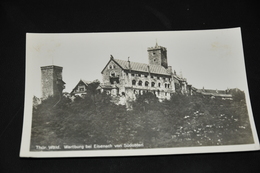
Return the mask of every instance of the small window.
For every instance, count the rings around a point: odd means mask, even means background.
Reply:
[[[132,85],[136,85],[136,81],[134,80],[132,80]]]
[[[115,72],[111,72],[110,75],[112,77],[116,77],[116,73]]]
[[[167,86],[169,85],[165,84],[165,88],[167,88]]]
[[[139,86],[142,86],[142,82],[141,79],[138,83]]]
[[[160,79],[160,77],[157,77],[157,79]]]
[[[136,75],[132,73],[131,75],[134,76]]]
[[[149,82],[147,80],[145,83],[145,86],[148,86],[149,84]]]
[[[155,87],[155,83],[153,81],[151,84],[152,87]]]
[[[147,75],[144,76],[147,77]]]
[[[161,83],[158,83],[158,87],[162,86],[161,85]]]

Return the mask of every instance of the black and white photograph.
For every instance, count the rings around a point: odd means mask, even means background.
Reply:
[[[23,130],[20,157],[81,157],[114,156],[157,155],[201,153],[259,150],[259,144],[250,103],[244,59],[242,38],[240,28],[232,28],[228,29],[185,31],[142,32],[122,32],[58,34],[26,33],[26,85]]]

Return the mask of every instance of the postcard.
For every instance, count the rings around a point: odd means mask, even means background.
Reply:
[[[185,31],[96,33],[26,33],[26,84],[23,128],[20,157],[84,157],[119,156],[164,155],[179,154],[225,152],[259,150],[259,143],[252,112],[248,90],[244,60],[243,47],[240,28]]]

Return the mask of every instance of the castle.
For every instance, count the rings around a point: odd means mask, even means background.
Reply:
[[[177,75],[175,71],[173,72],[171,66],[168,66],[167,55],[167,48],[160,46],[156,43],[155,47],[149,47],[147,51],[148,51],[148,64],[140,63],[136,62],[132,62],[128,59],[127,61],[125,60],[116,59],[111,55],[110,59],[104,68],[101,73],[103,78],[103,82],[100,86],[100,89],[109,93],[112,95],[125,95],[134,100],[136,95],[145,93],[146,92],[151,92],[155,94],[160,100],[166,99],[170,99],[171,95],[176,92],[179,92],[183,94],[192,94],[191,85],[188,85],[186,79],[181,77]]]
[[[147,48],[148,56],[148,64],[141,63],[128,60],[115,59],[111,54],[110,59],[101,72],[103,81],[97,89],[113,96],[122,96],[126,98],[126,100],[135,100],[137,95],[142,95],[143,93],[150,92],[156,95],[161,101],[169,98],[175,93],[187,95],[199,94],[208,97],[219,97],[223,99],[232,99],[232,96],[228,90],[215,90],[197,89],[188,84],[187,80],[180,75],[177,75],[175,71],[173,71],[171,66],[168,66],[167,53],[167,48],[160,46],[156,42],[156,46]],[[42,98],[46,98],[49,96],[61,96],[62,92],[65,87],[65,83],[62,79],[62,67],[52,65],[41,67],[42,80],[41,78],[42,86]],[[87,86],[92,82],[90,81],[80,80],[71,92],[70,95],[81,95],[87,93]]]

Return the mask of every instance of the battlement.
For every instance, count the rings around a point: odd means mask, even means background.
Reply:
[[[150,50],[160,50],[167,51],[167,48],[160,46],[156,46],[154,47],[149,47],[147,48],[148,52]]]
[[[43,66],[42,65],[41,70],[49,69],[53,69],[62,70],[63,68],[63,67],[51,65],[47,66]]]

